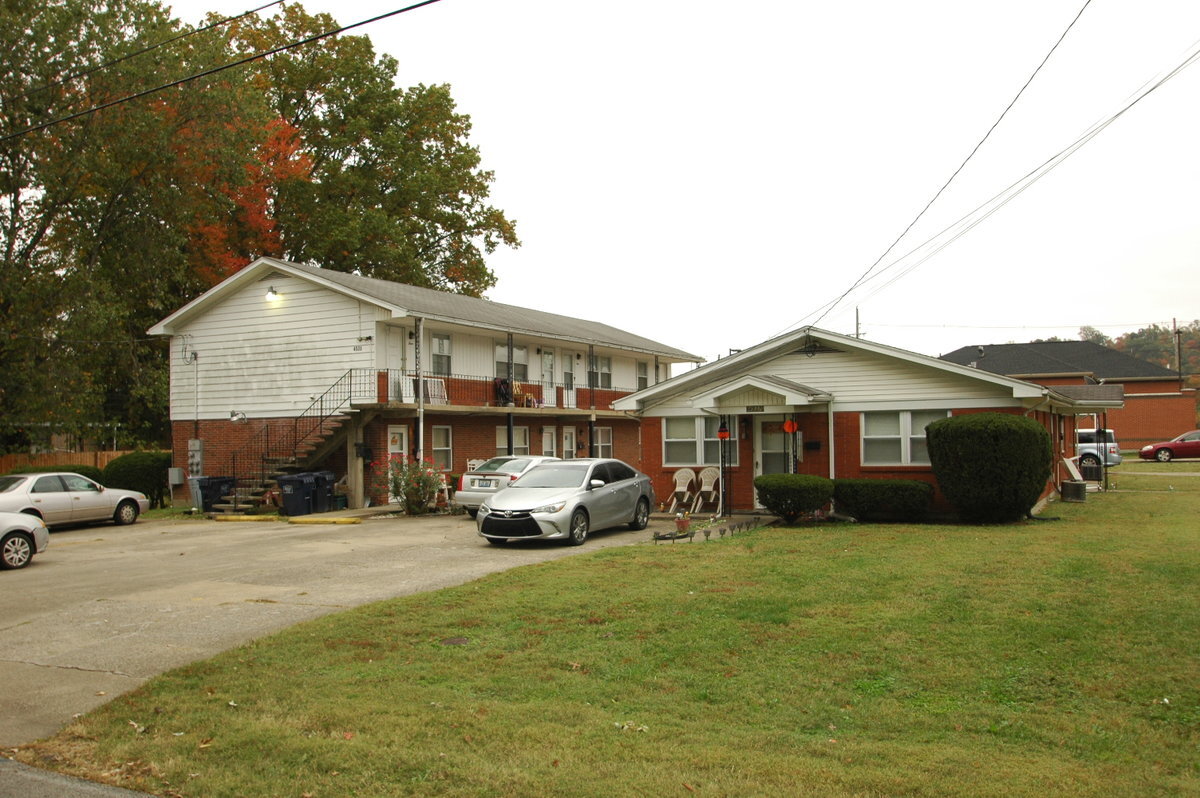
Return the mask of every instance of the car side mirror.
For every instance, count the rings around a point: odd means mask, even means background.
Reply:
[[[589,489],[594,489],[602,487],[606,484],[603,480],[597,479],[592,479],[589,484]]]

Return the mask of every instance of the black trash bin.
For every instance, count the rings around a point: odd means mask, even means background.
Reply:
[[[328,512],[334,509],[333,489],[336,479],[334,473],[330,471],[312,472],[315,478],[314,511],[318,513]]]
[[[298,516],[310,514],[314,511],[314,504],[316,481],[315,475],[310,472],[277,477],[277,482],[279,486],[282,506],[282,514],[289,516]]]
[[[235,492],[236,481],[233,477],[223,476],[204,477],[189,477],[189,486],[193,503],[197,507],[203,512],[212,512],[215,505],[223,502],[223,497],[231,495]]]

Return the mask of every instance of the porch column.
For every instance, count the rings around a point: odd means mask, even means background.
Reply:
[[[357,415],[352,415],[350,422],[351,426],[346,439],[346,449],[348,504],[351,509],[361,509],[365,505],[364,462],[360,454],[364,438],[363,426],[360,419]]]
[[[834,416],[834,404],[831,399],[827,406],[828,452],[829,465],[828,468],[828,474],[830,479],[834,479],[836,475],[835,453]]]
[[[513,334],[507,333],[507,375],[509,382],[510,397],[514,400],[509,402],[510,408],[515,402],[515,384]],[[506,415],[507,446],[506,451],[507,455],[512,456],[514,452],[514,413],[510,410]]]
[[[421,351],[423,336],[423,317],[415,317],[414,355],[415,367],[415,378],[417,398],[417,422],[414,429],[415,437],[415,449],[417,462],[423,461],[423,446],[424,412],[425,401],[424,396],[425,390]]]

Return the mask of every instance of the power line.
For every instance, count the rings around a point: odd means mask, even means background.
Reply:
[[[854,290],[866,280],[876,268],[910,231],[913,227],[944,192],[982,146],[1040,72],[1090,4],[1091,0],[1085,0],[1084,4],[1065,30],[1011,101],[964,160],[902,232],[868,268],[844,292],[826,307],[813,323],[817,324]],[[779,332],[784,332],[800,323],[802,319]]]
[[[442,0],[423,0],[420,2],[349,25],[344,26],[253,55],[145,90],[132,94],[62,117],[25,128],[19,131],[0,137],[0,143],[98,112],[102,110],[166,90],[240,66],[357,28],[426,6],[436,3]]]
[[[7,104],[44,92],[72,81],[95,73],[178,41],[225,25],[273,6],[281,4],[285,0],[274,0],[269,3],[197,29],[186,31],[157,43],[96,66],[72,74],[53,82],[29,90],[18,96],[0,101]]]

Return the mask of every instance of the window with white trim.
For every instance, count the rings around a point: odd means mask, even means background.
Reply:
[[[594,445],[596,457],[609,458],[613,458],[613,445],[612,428],[604,427],[594,427]]]
[[[431,449],[434,468],[443,471],[451,471],[453,459],[452,452],[452,428],[448,426],[433,426],[431,432]]]
[[[718,436],[721,420],[718,416],[699,416],[695,417],[669,417],[663,419],[663,464],[668,466],[720,465],[720,440]],[[738,447],[732,435],[727,445],[727,456],[733,466],[738,463]]]
[[[875,411],[862,413],[862,465],[928,465],[930,461],[926,441],[925,427],[932,422],[949,416],[950,412],[946,410],[915,410],[911,411]]]
[[[648,363],[644,361],[638,361],[636,365],[636,384],[637,390],[642,390],[649,387],[649,370]]]
[[[516,381],[525,382],[528,378],[528,351],[526,345],[513,345],[513,375],[508,374],[508,350],[507,343],[495,344],[495,375],[500,378],[509,378]]]
[[[529,455],[529,428],[513,426],[513,455]],[[496,427],[496,455],[499,456],[508,454],[507,440],[508,442],[507,427]]]
[[[434,333],[431,336],[431,375],[448,376],[452,373],[451,368],[451,335]]]
[[[595,356],[593,359],[592,367],[589,371],[588,376],[588,384],[590,388],[601,388],[608,389],[612,387],[612,368],[611,357],[603,356]]]

